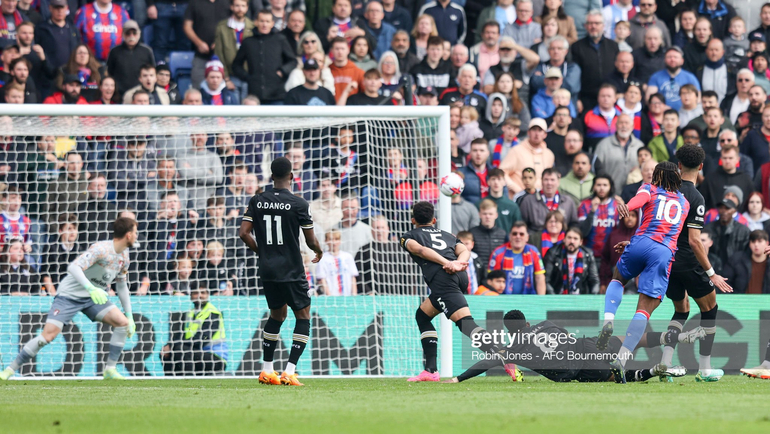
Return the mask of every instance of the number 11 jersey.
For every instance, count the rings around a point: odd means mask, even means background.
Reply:
[[[263,281],[281,282],[302,281],[306,280],[306,276],[299,241],[300,228],[307,229],[313,229],[313,223],[308,204],[303,198],[296,196],[286,189],[272,189],[252,197],[244,214],[243,220],[251,222],[253,226],[253,230],[259,250],[259,274]]]
[[[674,253],[677,249],[677,241],[683,227],[690,208],[689,203],[680,191],[671,192],[651,184],[643,184],[636,194],[646,194],[650,197],[642,207],[642,219],[635,235],[647,237],[667,247]]]

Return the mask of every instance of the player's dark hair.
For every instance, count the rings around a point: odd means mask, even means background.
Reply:
[[[522,328],[526,327],[526,318],[523,312],[519,310],[510,310],[505,314],[503,319],[504,325],[508,330],[510,332],[514,333],[519,332]]]
[[[694,145],[684,145],[677,150],[675,154],[677,158],[684,168],[692,170],[697,169],[702,164],[706,157],[705,152],[700,146]]]
[[[123,238],[137,226],[136,220],[124,217],[120,217],[115,220],[113,227],[113,238]]]
[[[615,194],[615,188],[613,179],[609,176],[604,174],[600,174],[600,175],[595,176],[592,182],[591,192],[592,190],[592,193],[598,179],[604,179],[608,181],[610,186],[610,190],[607,197],[613,197]],[[595,193],[593,193],[593,196],[595,196]]]
[[[418,225],[426,225],[431,223],[434,217],[434,206],[429,202],[422,201],[417,203],[413,206],[412,212],[412,216]]]
[[[292,169],[292,163],[288,158],[284,157],[277,157],[271,164],[271,168],[272,178],[279,180],[284,180],[288,179]]]
[[[675,164],[669,161],[665,161],[657,164],[653,173],[652,184],[671,192],[675,192],[678,191],[681,185],[681,177]]]
[[[766,231],[762,230],[755,230],[750,233],[749,242],[760,241],[758,240],[770,241],[770,237]]]

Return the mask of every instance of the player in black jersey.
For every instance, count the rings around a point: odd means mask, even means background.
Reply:
[[[716,327],[715,323],[718,310],[715,287],[725,293],[733,290],[723,277],[714,272],[700,238],[704,224],[705,202],[703,197],[696,188],[694,184],[703,165],[706,152],[698,145],[684,145],[676,151],[682,182],[680,190],[691,205],[685,223],[685,227],[678,239],[675,260],[671,269],[667,297],[674,302],[675,312],[669,324],[667,335],[667,343],[664,348],[661,364],[671,366],[675,347],[678,341],[677,336],[681,332],[689,314],[689,306],[688,295],[694,299],[701,311],[700,329],[693,332],[706,335],[700,346],[699,372],[696,377],[696,381],[718,381],[724,373],[720,369],[711,369],[710,358]]]
[[[273,189],[254,196],[250,201],[241,223],[239,235],[252,251],[259,254],[259,274],[263,284],[270,315],[263,331],[263,369],[258,380],[264,384],[280,384],[301,386],[295,371],[296,365],[309,339],[310,325],[310,303],[309,288],[300,249],[299,232],[301,228],[309,248],[315,252],[314,264],[321,259],[323,252],[315,236],[308,203],[302,198],[294,195],[289,190],[293,179],[292,166],[287,158],[281,157],[274,160],[271,165]],[[279,378],[273,367],[273,356],[279,337],[280,328],[287,315],[287,304],[292,310],[296,320],[291,351],[286,369]]]
[[[424,353],[424,371],[417,376],[407,379],[411,382],[420,381],[439,381],[436,358],[437,354],[437,333],[431,322],[433,318],[442,312],[459,327],[462,333],[479,343],[483,351],[494,353],[498,350],[493,344],[486,344],[493,341],[480,338],[488,333],[473,320],[462,290],[467,288],[469,283],[466,271],[471,252],[453,235],[435,227],[434,206],[428,202],[419,202],[414,205],[412,212],[412,223],[416,226],[401,237],[401,246],[410,253],[413,260],[421,267],[425,281],[432,292],[416,311],[416,321],[421,333],[421,341]],[[515,372],[506,367],[508,374],[515,377]],[[497,364],[502,365],[501,359],[497,357]]]
[[[504,361],[524,366],[555,382],[593,382],[620,381],[609,364],[620,349],[625,338],[614,336],[609,338],[607,351],[598,350],[596,346],[597,337],[585,338],[578,338],[573,334],[549,321],[544,321],[534,325],[528,323],[524,314],[518,310],[510,310],[504,317],[504,324],[510,334],[508,336],[509,343],[505,348]],[[646,381],[656,376],[662,375],[681,376],[684,372],[668,371],[664,365],[655,365],[652,369],[628,370],[624,373],[627,381]],[[482,360],[460,375],[444,382],[449,383],[461,382],[479,375],[500,363],[494,360]],[[660,346],[664,333],[656,332],[647,332],[642,337],[636,348]]]

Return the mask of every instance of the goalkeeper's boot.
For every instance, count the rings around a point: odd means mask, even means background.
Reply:
[[[281,384],[288,386],[303,386],[305,385],[298,380],[298,376],[296,373],[290,375],[285,372],[281,375],[280,380]]]
[[[15,375],[15,374],[14,370],[9,367],[7,368],[6,368],[2,371],[0,371],[0,380],[5,381],[9,379]]]
[[[621,384],[625,384],[627,383],[625,375],[625,371],[623,366],[619,359],[615,358],[610,364],[610,369],[614,377],[614,382]]]
[[[597,339],[596,344],[597,349],[604,352],[607,348],[609,340],[613,334],[613,322],[607,322],[603,327]]]
[[[517,368],[516,364],[512,363],[504,365],[505,372],[509,375],[514,382],[519,382],[524,381],[523,375],[522,371]]]
[[[705,339],[706,335],[706,331],[703,327],[699,326],[687,332],[680,333],[678,339],[679,342],[682,343],[694,344],[696,341]]]
[[[770,369],[761,365],[754,368],[745,368],[740,370],[741,374],[752,378],[756,378],[770,380]],[[0,374],[0,378],[2,378],[2,374]]]
[[[278,373],[274,372],[262,371],[259,377],[259,383],[269,385],[280,385],[281,381]]]
[[[668,367],[666,369],[665,365],[655,365],[658,366],[662,366],[665,368],[662,372],[657,374],[661,382],[673,383],[673,377],[681,377],[685,375],[687,371],[685,367],[680,365]]]
[[[695,378],[695,382],[716,382],[720,380],[724,374],[723,370],[719,369],[712,369],[708,370],[703,370],[699,371]]]
[[[431,373],[425,370],[416,376],[407,379],[408,382],[436,382],[440,381],[440,376],[438,372]]]
[[[103,379],[106,380],[125,380],[125,377],[118,372],[116,368],[109,368],[104,370],[103,375]]]

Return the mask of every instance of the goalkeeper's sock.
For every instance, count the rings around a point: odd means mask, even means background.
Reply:
[[[105,370],[108,369],[115,368],[122,352],[124,348],[127,335],[127,327],[114,327],[113,330],[109,345],[109,353],[105,368]]]
[[[15,371],[18,371],[21,366],[34,358],[41,349],[49,343],[42,335],[39,335],[28,341],[24,346],[17,356],[15,360],[8,366]]]
[[[632,358],[633,352],[640,341],[649,320],[649,313],[643,310],[637,310],[628,327],[626,333],[626,338],[621,349],[618,354],[618,359],[624,367],[628,360]]]
[[[435,373],[437,370],[437,342],[438,336],[429,316],[418,307],[416,314],[416,321],[421,334],[421,340],[424,356],[424,366],[425,370],[431,373]]]
[[[701,312],[701,318],[700,325],[705,330],[706,334],[705,338],[700,342],[699,349],[699,370],[704,371],[711,369],[711,354],[714,342],[716,329],[716,319],[718,311],[718,305],[715,305],[714,308],[706,312]]]
[[[274,372],[273,364],[274,354],[279,338],[279,334],[282,322],[269,317],[263,330],[263,371],[268,372]]]
[[[678,335],[683,331],[684,324],[689,316],[689,311],[687,312],[675,312],[668,326],[668,329],[666,333],[663,337],[664,342],[663,355],[661,359],[661,363],[667,366],[671,366],[676,345],[678,342]]]
[[[296,319],[293,337],[292,347],[290,352],[288,364],[285,372],[289,375],[293,375],[296,366],[309,340],[310,326],[310,319]]]
[[[623,285],[620,281],[613,279],[608,286],[606,290],[605,299],[604,324],[613,321],[616,313],[621,303],[624,289]]]
[[[472,316],[467,316],[457,321],[456,324],[460,331],[478,345],[479,348],[486,352],[493,354],[497,353],[500,349],[494,343],[494,339],[488,331],[478,325]]]

